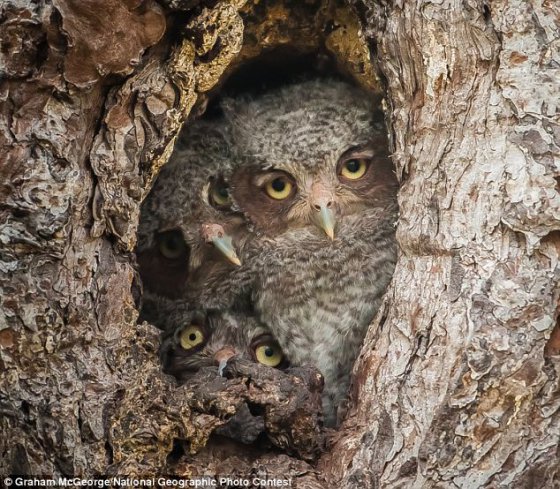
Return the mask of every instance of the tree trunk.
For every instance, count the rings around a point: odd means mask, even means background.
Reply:
[[[292,480],[292,487],[560,487],[560,287],[560,126],[558,107],[560,88],[560,5],[551,0],[351,1],[264,2],[172,0],[61,0],[31,2],[5,0],[0,5],[0,156],[0,417],[0,474],[153,476],[157,474],[258,474]],[[294,432],[284,419],[268,417],[268,429],[279,434],[274,443],[286,452],[224,452],[225,445],[208,444],[209,436],[241,398],[268,408],[276,396],[313,405],[317,381],[310,372],[295,372],[289,381],[259,382],[255,374],[240,364],[231,383],[218,386],[219,395],[176,384],[161,372],[157,357],[158,333],[150,324],[136,325],[138,288],[133,253],[139,208],[183,123],[237,69],[266,51],[283,45],[301,53],[324,52],[334,56],[339,70],[375,92],[383,84],[396,169],[401,182],[398,239],[401,250],[394,278],[357,363],[349,414],[317,462],[312,459],[323,442],[314,417],[298,417]],[[178,440],[185,440],[186,455],[169,457]],[[255,378],[256,391],[246,391],[247,378]]]
[[[357,404],[334,448],[321,465],[343,487],[558,487],[560,483],[560,362],[558,340],[551,339],[559,313],[560,193],[560,132],[558,105],[560,90],[560,6],[557,2],[506,0],[502,1],[388,2],[373,6],[357,2],[368,37],[377,42],[379,64],[387,83],[390,125],[394,143],[394,159],[401,182],[398,240],[402,251],[384,307],[370,331],[355,371],[354,395]]]

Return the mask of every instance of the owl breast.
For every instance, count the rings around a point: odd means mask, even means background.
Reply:
[[[261,248],[252,259],[260,261],[255,293],[255,306],[262,320],[271,327],[281,347],[294,364],[315,364],[325,377],[324,411],[327,423],[334,424],[335,408],[346,395],[351,370],[366,330],[379,306],[380,301],[393,273],[396,256],[393,219],[389,218],[396,208],[390,211],[373,209],[359,216],[349,217],[341,221],[337,239],[329,243],[312,228],[294,229],[274,239],[263,238],[254,243]]]

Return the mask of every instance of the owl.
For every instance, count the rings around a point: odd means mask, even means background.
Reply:
[[[232,210],[228,187],[224,179],[231,166],[224,124],[219,120],[210,122],[198,120],[188,126],[181,136],[169,161],[163,168],[152,190],[142,205],[138,234],[137,258],[144,289],[142,316],[160,327],[165,327],[165,317],[160,313],[169,307],[168,301],[179,299],[189,302],[193,308],[217,307],[228,307],[239,290],[243,274],[236,247],[242,245],[247,235],[243,217]]]
[[[228,360],[234,355],[243,359],[256,362],[269,367],[283,369],[289,366],[288,360],[267,327],[255,318],[245,313],[231,310],[217,311],[194,311],[180,304],[175,304],[167,316],[167,329],[164,333],[160,354],[164,372],[172,375],[182,382],[186,382],[199,370],[206,367],[217,367],[220,375]]]
[[[230,179],[230,191],[235,204],[250,222],[254,234],[244,251],[244,259],[253,278],[252,293],[255,310],[262,322],[267,324],[286,355],[297,364],[313,363],[322,373],[325,381],[323,404],[326,425],[335,426],[337,408],[346,397],[352,368],[367,328],[379,307],[381,298],[392,276],[396,259],[395,225],[398,209],[396,199],[398,185],[388,153],[388,146],[382,120],[371,99],[360,90],[342,81],[312,80],[288,86],[252,99],[228,100],[223,105],[231,130],[232,152],[237,163]]]
[[[289,366],[288,360],[267,327],[254,318],[244,312],[226,311],[193,311],[185,303],[173,302],[166,315],[167,328],[164,333],[160,353],[163,371],[176,377],[180,383],[187,383],[201,369],[211,367],[217,368],[216,374],[220,376],[228,360],[233,356],[274,368],[283,369]],[[246,404],[242,404],[232,418],[224,425],[218,428],[215,433],[248,444],[255,442],[261,433],[265,431],[264,416],[252,413]]]

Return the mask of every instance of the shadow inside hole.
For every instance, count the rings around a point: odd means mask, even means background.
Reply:
[[[237,97],[241,95],[248,95],[257,96],[266,92],[294,83],[316,78],[329,78],[352,82],[351,78],[347,75],[340,73],[337,69],[336,61],[330,53],[317,50],[307,53],[294,52],[290,47],[286,46],[266,51],[258,57],[246,62],[219,84],[220,85],[209,94],[210,101],[203,117],[210,119],[221,116],[219,104],[223,97]]]

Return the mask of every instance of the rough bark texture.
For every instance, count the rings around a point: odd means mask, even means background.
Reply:
[[[558,323],[560,287],[560,124],[558,112],[560,85],[560,7],[554,0],[459,0],[433,1],[272,2],[161,0],[63,0],[43,1],[3,0],[0,11],[0,474],[129,475],[263,474],[292,479],[293,487],[560,487],[560,327]],[[398,238],[402,250],[393,282],[356,365],[352,405],[346,421],[316,465],[309,463],[324,442],[316,422],[317,380],[312,371],[262,380],[248,365],[232,364],[228,381],[180,387],[161,373],[157,358],[157,331],[147,324],[136,326],[134,246],[139,204],[170,153],[178,129],[224,79],[253,57],[283,45],[302,53],[321,50],[334,56],[340,70],[377,91],[376,65],[385,83],[395,165],[402,182]],[[245,402],[258,407],[273,446],[252,451],[207,438]],[[178,439],[184,440],[187,453],[178,459],[167,459]],[[279,397],[289,401],[285,411],[276,410]]]
[[[310,487],[320,478],[304,460],[314,459],[324,443],[318,420],[321,383],[315,372],[272,373],[239,364],[230,365],[228,382],[211,373],[183,388],[160,372],[157,331],[149,325],[138,325],[134,297],[137,293],[133,254],[139,206],[160,166],[169,157],[174,138],[196,104],[204,105],[204,94],[216,85],[239,52],[238,63],[259,53],[257,35],[243,44],[244,18],[259,23],[272,15],[266,7],[254,13],[244,2],[215,2],[195,7],[193,2],[172,2],[171,8],[191,9],[166,18],[164,9],[151,0],[22,2],[4,1],[0,9],[2,58],[1,113],[1,241],[0,386],[0,473],[87,476],[106,474],[136,476],[175,473],[187,476],[211,472],[218,459],[192,456],[203,448],[213,430],[221,426],[243,405],[260,412],[269,444],[291,455],[240,458],[235,471],[247,476],[255,466]],[[318,45],[321,2],[311,3],[305,8],[318,17],[300,44]],[[295,39],[271,20],[267,48]],[[175,467],[166,464],[178,439],[189,452]],[[224,447],[220,455],[226,463],[241,451],[238,446],[230,454]]]
[[[370,329],[357,369],[354,395],[358,402],[332,452],[321,464],[340,487],[556,487],[560,485],[560,360],[558,349],[546,348],[559,315],[560,137],[558,98],[560,91],[560,4],[550,1],[499,0],[490,2],[453,0],[441,2],[382,2],[378,5],[356,2],[370,39],[377,42],[380,67],[386,79],[396,167],[402,178],[398,238],[402,251],[383,311]]]

